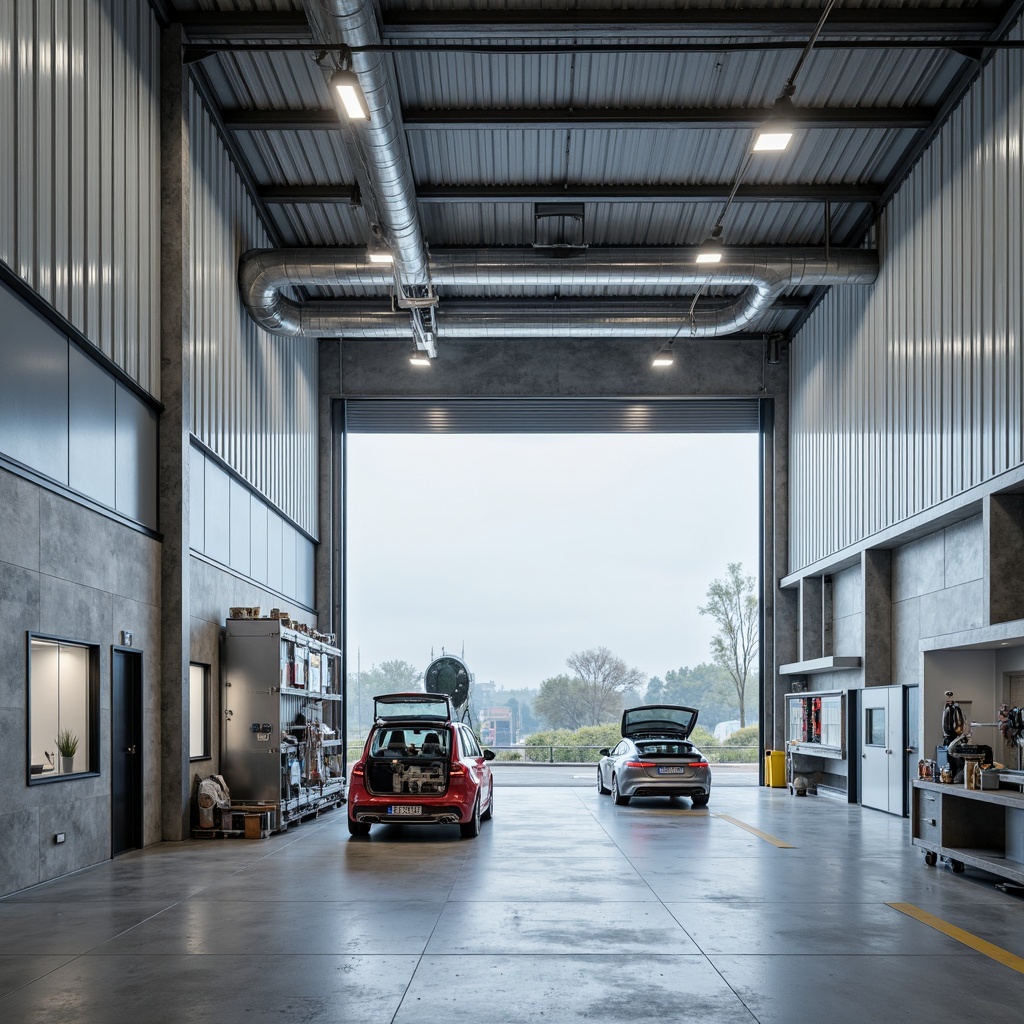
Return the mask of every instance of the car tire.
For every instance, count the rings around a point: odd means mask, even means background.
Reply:
[[[695,796],[691,797],[692,808],[702,808],[707,806],[710,798],[710,794],[704,794],[706,795]]]
[[[481,820],[480,802],[479,795],[474,805],[473,813],[469,821],[465,823],[460,823],[460,829],[461,839],[474,838],[479,836]]]
[[[488,806],[486,811],[481,814],[481,820],[491,820],[493,817],[493,781],[490,787]]]
[[[622,794],[619,790],[617,776],[613,774],[612,779],[612,784],[611,793],[615,804],[621,806],[628,805],[631,799],[631,797]]]
[[[604,786],[600,768],[597,769],[597,790],[600,795],[607,795],[610,791]]]
[[[355,836],[365,836],[369,835],[371,826],[369,822],[360,822],[348,817],[348,827],[350,835]]]

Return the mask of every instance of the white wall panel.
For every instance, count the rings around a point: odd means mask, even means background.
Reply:
[[[148,5],[132,0],[4,0],[0,5],[0,226],[0,258],[146,391],[159,397],[159,31]]]
[[[1024,211],[1024,53],[997,53],[881,217],[878,230],[883,269],[871,289],[833,289],[795,340],[791,354],[791,572],[796,572],[1022,464],[1024,453],[1021,401],[1024,394],[1024,316],[1022,310]],[[1011,38],[1021,39],[1020,25]]]
[[[247,249],[270,244],[241,178],[198,95],[192,93],[190,111],[193,289],[191,336],[193,340],[193,433],[281,511],[308,532],[316,535],[316,340],[279,337],[260,331],[243,310],[236,282],[239,257]]]

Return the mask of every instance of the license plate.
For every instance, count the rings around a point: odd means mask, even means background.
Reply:
[[[390,805],[388,814],[395,816],[420,816],[422,813],[422,805]]]
[[[685,766],[662,766],[658,768],[658,774],[667,775],[686,773],[689,769]]]

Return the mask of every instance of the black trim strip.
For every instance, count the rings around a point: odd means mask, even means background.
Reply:
[[[36,292],[4,262],[0,259],[0,283],[4,284],[16,295],[28,304],[47,321],[63,334],[82,352],[157,413],[164,412],[164,405],[148,392],[107,356],[73,324]]]
[[[5,455],[0,452],[0,468],[47,490],[145,535],[159,542],[163,541],[162,532],[131,519],[116,511],[105,506],[65,485],[58,482]]]
[[[315,617],[318,615],[317,610],[293,596],[289,596],[250,576],[244,574],[190,547],[189,552],[190,556],[242,581],[250,584],[292,606],[306,612]]]

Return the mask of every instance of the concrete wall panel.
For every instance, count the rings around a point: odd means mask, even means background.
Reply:
[[[982,517],[976,516],[953,525],[944,529],[944,557],[945,587],[953,587],[959,584],[982,579],[984,574],[984,534]]]
[[[12,742],[0,744],[0,773],[6,778],[4,827],[0,827],[0,888],[9,892],[110,857],[110,742],[111,646],[120,642],[120,630],[130,629],[144,657],[144,716],[147,748],[144,835],[148,843],[159,839],[158,762],[159,692],[159,627],[160,544],[143,534],[57,494],[0,470],[0,494],[16,496],[20,507],[30,510],[29,526],[21,525],[25,567],[0,559],[0,717],[0,729]],[[26,635],[29,630],[90,642],[99,646],[99,776],[30,786],[26,782],[25,724],[28,707]],[[69,841],[58,846],[52,842],[55,831],[65,831]]]

